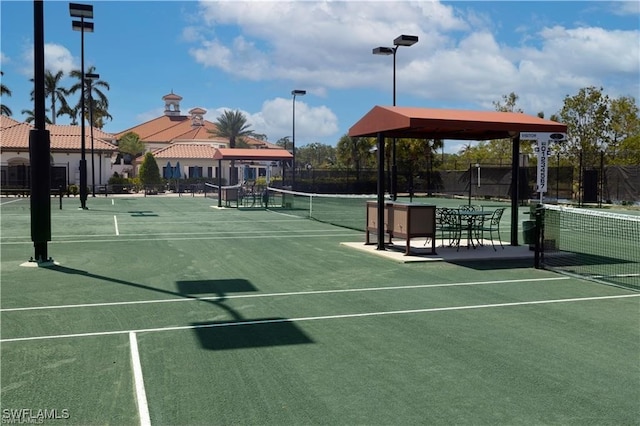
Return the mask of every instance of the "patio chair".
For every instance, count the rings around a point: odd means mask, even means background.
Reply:
[[[482,206],[478,205],[472,205],[466,204],[464,205],[460,205],[458,208],[459,211],[481,211],[483,210]]]
[[[501,239],[500,234],[500,224],[501,218],[506,208],[502,207],[495,210],[491,216],[491,218],[482,222],[476,230],[479,238],[484,239],[484,233],[488,231],[492,246],[495,252],[497,250],[494,243],[494,233],[497,235],[500,246],[504,249]]]
[[[461,228],[460,216],[456,209],[442,208],[436,209],[436,232],[439,232],[442,240],[442,246],[445,246],[445,240],[449,241],[448,246],[451,247],[455,246],[459,248],[462,226]]]

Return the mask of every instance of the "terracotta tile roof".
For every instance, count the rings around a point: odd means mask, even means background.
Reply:
[[[200,144],[196,143],[175,143],[167,147],[159,149],[153,152],[154,157],[157,159],[208,159],[212,160],[216,149],[210,144],[204,143]]]
[[[34,128],[31,124],[20,122],[5,116],[0,116],[0,147],[2,151],[29,150],[29,133]],[[81,130],[80,126],[63,125],[47,125],[47,129],[50,133],[51,151],[80,151],[81,147],[80,138],[81,134]],[[94,129],[94,150],[113,152],[117,151],[117,146],[111,142],[115,140],[115,135],[107,133],[99,129]],[[85,145],[88,149],[91,144],[91,137],[90,128],[85,128]]]
[[[189,116],[170,116],[164,115],[151,120],[118,133],[115,135],[118,140],[125,134],[129,132],[133,132],[137,134],[142,142],[149,143],[171,143],[175,141],[190,140],[210,140],[215,143],[223,143],[228,145],[228,140],[224,138],[218,137],[211,133],[217,129],[217,125],[204,119],[202,125],[192,125],[192,118]],[[246,140],[249,145],[253,147],[268,148],[281,148],[274,144],[254,138],[248,137]]]
[[[116,134],[116,136],[119,140],[125,133],[132,132],[137,134],[142,142],[163,142],[167,143],[177,139],[207,139],[212,135],[206,131],[216,129],[215,124],[205,120],[202,126],[192,126],[192,119],[188,116],[170,116],[164,115],[128,129]]]
[[[263,161],[288,159],[293,157],[289,151],[282,149],[241,149],[221,148],[216,150],[215,154],[213,158],[217,160],[250,160]]]

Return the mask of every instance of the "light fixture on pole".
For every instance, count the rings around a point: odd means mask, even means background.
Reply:
[[[91,73],[86,73],[85,78],[88,86],[89,112],[90,133],[91,147],[91,156],[92,178],[92,197],[95,197],[95,178],[94,145],[94,120],[93,115],[94,109],[92,93],[92,82],[100,78],[99,74]]]
[[[292,93],[293,99],[293,107],[292,112],[293,110],[292,125],[292,190],[294,189],[295,181],[295,123],[295,102],[296,96],[302,96],[306,94],[306,90],[292,90],[291,95]]]
[[[69,6],[70,16],[80,18],[80,21],[72,21],[72,30],[81,32],[81,149],[80,172],[80,200],[82,209],[87,209],[86,203],[87,197],[87,178],[85,128],[85,85],[84,62],[84,32],[93,32],[95,25],[91,22],[86,22],[85,19],[93,19],[93,6],[84,4],[70,3]]]
[[[418,36],[408,35],[400,35],[393,41],[394,47],[378,47],[373,49],[372,53],[376,55],[393,55],[393,106],[396,106],[396,57],[397,49],[401,46],[405,46],[409,47],[418,42]],[[397,174],[396,151],[396,140],[394,137],[392,144],[392,158],[391,181],[391,185],[390,192],[393,200],[397,200]]]

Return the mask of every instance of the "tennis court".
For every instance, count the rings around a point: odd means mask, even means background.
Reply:
[[[79,199],[64,199],[61,211],[55,199],[52,205],[53,240],[48,249],[56,264],[48,267],[21,266],[31,255],[29,199],[1,198],[1,410],[3,423],[200,425],[209,424],[638,424],[640,420],[640,331],[638,326],[640,293],[532,268],[532,260],[500,260],[400,263],[347,247],[340,243],[363,241],[365,233],[266,209],[215,208],[215,203],[204,197],[89,197],[89,210],[78,210]]]

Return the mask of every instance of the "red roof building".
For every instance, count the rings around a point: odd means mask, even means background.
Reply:
[[[230,143],[227,139],[215,136],[216,124],[204,119],[207,111],[198,107],[190,109],[187,116],[180,113],[180,102],[183,98],[171,92],[162,98],[165,103],[163,115],[120,132],[115,136],[119,139],[129,132],[136,133],[147,148],[147,152],[152,152],[163,175],[168,175],[165,167],[174,167],[178,162],[181,168],[180,173],[181,178],[206,178],[212,181],[217,175],[218,161],[214,161],[214,154],[217,148],[227,148]],[[266,176],[266,167],[272,167],[271,162],[257,162],[242,164],[238,171],[240,180],[254,179],[258,176]],[[277,145],[248,136],[245,140],[252,149],[280,149]],[[221,171],[223,179],[229,183],[229,164],[225,164]],[[280,175],[280,169],[278,164],[277,170],[271,170],[276,175]],[[144,158],[138,157],[138,164]]]
[[[0,116],[0,139],[1,185],[5,187],[28,187],[30,183],[29,133],[35,126],[6,116]],[[79,166],[81,147],[81,130],[79,126],[47,124],[46,129],[49,130],[52,172],[52,187],[66,186],[79,183]],[[91,128],[86,128],[85,133],[85,142],[87,166],[88,185],[105,185],[112,172],[112,161],[117,153],[116,136],[105,132],[97,128],[93,128],[93,151],[92,149]],[[93,164],[95,172],[91,169]]]

